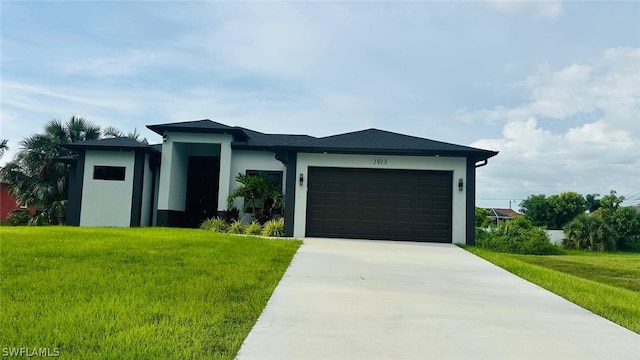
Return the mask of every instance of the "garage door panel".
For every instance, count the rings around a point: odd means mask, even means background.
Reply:
[[[442,242],[451,242],[451,221],[452,173],[444,171],[424,171],[309,167],[308,176],[307,215],[307,236],[324,237],[342,237],[346,238],[404,240]]]

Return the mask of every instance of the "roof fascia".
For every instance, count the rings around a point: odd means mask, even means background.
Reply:
[[[245,141],[249,139],[248,135],[240,128],[221,129],[209,128],[179,127],[171,127],[160,125],[147,125],[146,127],[151,130],[162,136],[166,132],[194,133],[226,134],[229,134],[233,136],[235,140]]]

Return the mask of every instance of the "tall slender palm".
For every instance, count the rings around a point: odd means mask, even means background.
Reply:
[[[0,176],[4,182],[9,183],[11,193],[20,203],[39,207],[49,223],[59,223],[63,221],[64,205],[67,197],[68,171],[68,165],[53,160],[54,158],[71,154],[69,150],[61,146],[72,142],[99,139],[101,135],[100,127],[80,117],[73,116],[66,122],[56,119],[51,120],[45,124],[44,133],[32,135],[22,140],[19,144],[19,150],[15,157],[0,172]]]
[[[1,139],[0,142],[0,158],[4,155],[5,151],[9,149],[8,144],[8,139]]]

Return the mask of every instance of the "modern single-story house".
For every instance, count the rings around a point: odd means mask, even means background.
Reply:
[[[285,196],[284,207],[285,231],[286,236],[405,240],[450,243],[474,243],[475,176],[477,167],[485,165],[497,152],[457,145],[375,129],[364,130],[320,138],[304,135],[266,134],[244,128],[226,125],[209,120],[199,120],[146,126],[151,130],[162,136],[162,144],[148,145],[125,137],[68,144],[68,148],[77,151],[77,155],[60,160],[70,163],[71,173],[67,223],[81,226],[150,226],[193,227],[227,209],[227,197],[239,184],[234,180],[238,173],[266,173],[280,182]],[[233,204],[241,209],[241,197]]]

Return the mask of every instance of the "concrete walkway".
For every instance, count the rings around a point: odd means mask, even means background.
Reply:
[[[400,242],[323,239],[306,239],[257,323],[243,344],[238,357],[243,360],[324,359],[559,359],[640,359],[640,336],[501,269],[453,245],[427,244]]]

